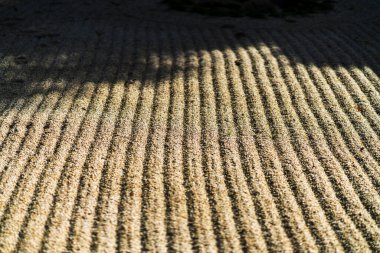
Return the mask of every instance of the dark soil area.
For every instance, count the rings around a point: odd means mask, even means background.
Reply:
[[[253,3],[249,0],[243,1],[239,0],[231,1],[227,3],[223,3],[222,1],[208,1],[196,4],[191,0],[163,0],[163,2],[173,9],[183,11],[199,13],[206,15],[217,16],[223,16],[240,17],[247,16],[257,18],[264,18],[270,16],[280,17],[296,15],[308,15],[310,14],[324,12],[332,10],[334,6],[334,0],[273,0],[272,4],[263,6]]]

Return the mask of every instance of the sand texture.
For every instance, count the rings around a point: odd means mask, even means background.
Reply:
[[[334,12],[303,17],[272,18],[257,20],[247,18],[209,17],[168,10],[157,0],[43,0],[39,1],[1,0],[0,5],[0,252],[305,252],[380,252],[380,2],[375,0],[340,0]]]

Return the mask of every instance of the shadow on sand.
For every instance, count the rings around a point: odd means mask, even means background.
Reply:
[[[264,46],[268,46],[274,56],[286,56],[292,64],[300,63],[307,65],[353,68],[368,68],[379,76],[380,49],[377,45],[379,34],[374,28],[357,25],[349,25],[339,28],[308,31],[269,29],[245,30],[233,25],[226,25],[210,27],[190,26],[152,22],[150,17],[139,16],[138,18],[123,13],[119,8],[121,4],[129,4],[111,0],[101,1],[90,1],[86,0],[72,1],[42,0],[37,4],[32,1],[17,0],[3,3],[0,7],[0,102],[10,105],[10,100],[57,91],[61,92],[68,87],[89,82],[99,83],[103,82],[114,83],[121,80],[127,84],[137,80],[144,84],[156,85],[161,80],[169,79],[172,72],[182,70],[177,61],[179,56],[199,55],[203,51],[232,49],[253,47],[259,49]],[[186,68],[198,68],[189,63]]]

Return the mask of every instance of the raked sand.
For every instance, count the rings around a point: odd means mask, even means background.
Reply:
[[[262,19],[207,17],[168,10],[156,0],[43,0],[39,1],[1,0],[0,5],[0,252],[234,252],[359,252],[380,251],[380,2],[375,0],[340,0],[334,12],[312,16]]]

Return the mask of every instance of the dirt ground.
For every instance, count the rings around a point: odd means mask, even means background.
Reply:
[[[380,251],[380,2],[375,0],[340,0],[334,12],[298,17],[259,19],[203,16],[169,10],[157,0],[43,0],[39,1],[1,0],[0,5],[0,252],[193,252],[361,252]]]

